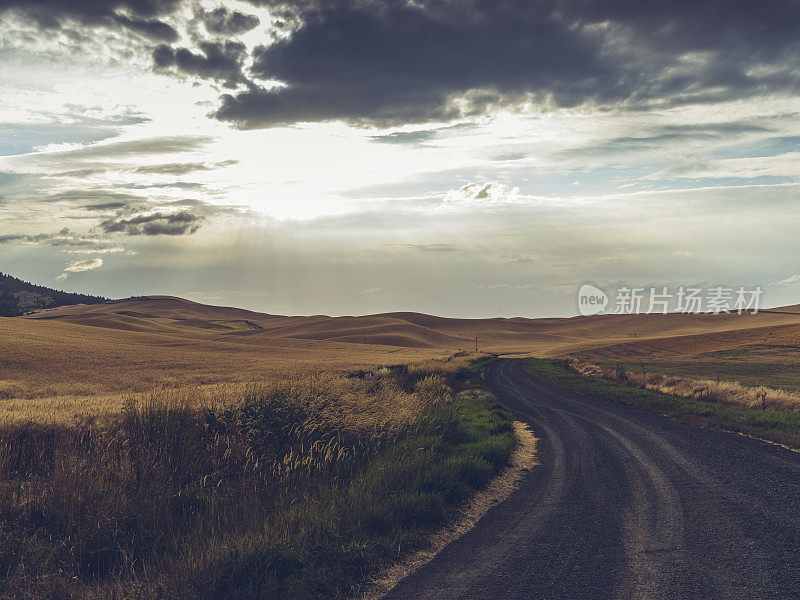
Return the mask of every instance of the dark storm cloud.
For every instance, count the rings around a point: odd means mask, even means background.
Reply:
[[[56,29],[68,26],[88,27],[97,26],[124,27],[151,39],[163,41],[176,41],[178,37],[177,31],[170,25],[159,18],[172,14],[183,0],[5,0],[0,5],[0,13],[7,11],[14,11],[35,22],[44,29]]]
[[[159,45],[153,52],[153,60],[157,70],[172,69],[182,74],[220,81],[227,87],[233,87],[245,81],[241,66],[246,54],[246,48],[243,43],[232,41],[200,41],[199,46],[202,53],[198,54],[186,48],[174,49],[168,45],[164,44]]]
[[[149,236],[164,235],[176,236],[193,234],[199,229],[204,220],[203,216],[187,211],[181,211],[172,213],[162,212],[148,213],[124,217],[115,217],[101,221],[100,226],[106,233],[123,233],[134,236],[143,235]]]
[[[210,33],[225,36],[232,36],[241,34],[251,30],[258,26],[260,22],[259,18],[253,15],[246,14],[235,10],[231,11],[222,6],[212,10],[203,12],[202,17],[206,30]]]
[[[287,39],[254,48],[252,72],[257,78],[282,80],[288,87],[271,90],[253,87],[237,95],[225,95],[216,117],[245,128],[286,124],[298,121],[320,121],[338,119],[384,124],[446,120],[479,113],[512,97],[540,90],[557,91],[563,104],[575,104],[597,87],[597,78],[612,74],[597,58],[596,41],[572,33],[566,25],[548,17],[523,20],[512,12],[495,11],[489,18],[438,18],[422,9],[385,3],[327,8],[305,18],[304,24]],[[451,98],[474,90],[462,104],[453,104]]]
[[[286,87],[266,88],[253,84],[240,93],[224,95],[214,117],[242,128],[267,127],[305,121],[343,120],[372,125],[445,120],[479,114],[505,104],[517,104],[531,96],[567,106],[586,102],[635,106],[656,102],[660,105],[718,101],[798,87],[797,51],[800,4],[791,0],[708,2],[647,2],[628,0],[522,1],[401,2],[362,0],[297,1],[250,0],[285,17],[291,35],[271,45],[257,47],[253,53],[252,76],[284,82]],[[752,68],[763,64],[776,66],[758,71]]]
[[[164,22],[157,20],[133,19],[123,15],[115,15],[113,20],[129,29],[154,40],[172,42],[176,41],[179,37],[178,32],[170,25]]]
[[[653,39],[663,51],[678,53],[693,51],[725,49],[740,58],[754,55],[760,60],[770,60],[783,53],[798,39],[797,26],[800,15],[800,4],[793,0],[763,0],[756,2],[745,0],[674,0],[670,2],[660,2],[625,0],[573,0],[563,5],[566,15],[596,23],[610,21],[630,27],[636,34]]]
[[[176,46],[177,35],[170,22],[179,7],[193,5],[185,0],[5,0],[0,11],[12,9],[45,27],[121,27],[162,42],[153,52],[154,68],[163,72],[212,80],[234,91],[223,95],[213,117],[241,128],[261,128],[305,122],[339,120],[371,126],[450,121],[489,113],[499,108],[525,106],[526,101],[568,107],[582,104],[630,109],[717,102],[773,93],[796,92],[800,85],[799,1],[793,0],[675,0],[669,3],[646,0],[339,0],[248,0],[253,5],[271,10],[270,26],[282,31],[249,53],[234,37],[259,25],[258,17],[221,6],[209,11],[196,7],[189,33],[192,44]],[[375,141],[394,143],[425,141],[425,134],[400,134]],[[263,81],[281,81],[283,86],[268,87]]]

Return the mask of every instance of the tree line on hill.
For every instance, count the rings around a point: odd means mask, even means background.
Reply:
[[[34,310],[74,304],[93,304],[108,301],[103,297],[65,292],[29,283],[9,275],[0,272],[0,316],[18,316]]]

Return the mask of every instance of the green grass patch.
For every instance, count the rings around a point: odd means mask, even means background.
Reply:
[[[423,415],[403,436],[366,461],[350,480],[342,484],[308,489],[303,497],[289,499],[289,506],[278,507],[279,518],[270,519],[259,534],[222,551],[215,560],[199,562],[196,566],[197,575],[210,573],[214,583],[212,597],[248,598],[259,597],[290,599],[332,597],[345,593],[366,574],[420,546],[427,534],[452,518],[458,505],[483,486],[507,463],[516,442],[510,418],[486,392],[466,391]],[[267,559],[272,560],[276,567],[262,572],[256,579],[258,590],[249,574],[249,566]],[[232,564],[248,565],[240,576],[227,576]],[[191,590],[203,597],[204,586]],[[287,523],[285,511],[291,511],[292,517]]]
[[[758,437],[794,447],[800,447],[800,415],[769,410],[760,410],[686,398],[628,386],[589,376],[583,376],[570,367],[566,361],[545,359],[526,359],[525,366],[528,372],[539,380],[559,388],[630,407],[664,414],[694,423],[710,425]]]
[[[500,359],[495,355],[488,355],[477,359],[470,361],[466,369],[468,374],[473,377],[480,376],[490,365]]]

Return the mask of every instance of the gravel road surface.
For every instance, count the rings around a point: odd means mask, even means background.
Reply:
[[[428,599],[694,599],[782,600],[800,598],[800,454],[776,446],[714,429],[696,428],[658,415],[633,410],[550,387],[531,378],[518,359],[501,360],[486,377],[503,404],[531,426],[539,441],[539,462],[509,499],[492,509],[475,528],[443,550],[433,561],[403,581],[386,597],[393,600]]]

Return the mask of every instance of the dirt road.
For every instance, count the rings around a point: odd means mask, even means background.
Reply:
[[[692,427],[658,415],[628,409],[555,389],[536,381],[524,371],[521,360],[502,360],[489,374],[490,385],[510,410],[530,424],[538,438],[541,465],[533,470],[516,493],[488,513],[474,529],[448,547],[429,564],[399,584],[387,597],[393,600],[428,599],[709,599],[778,600],[800,598],[800,454],[779,447],[722,431]]]

